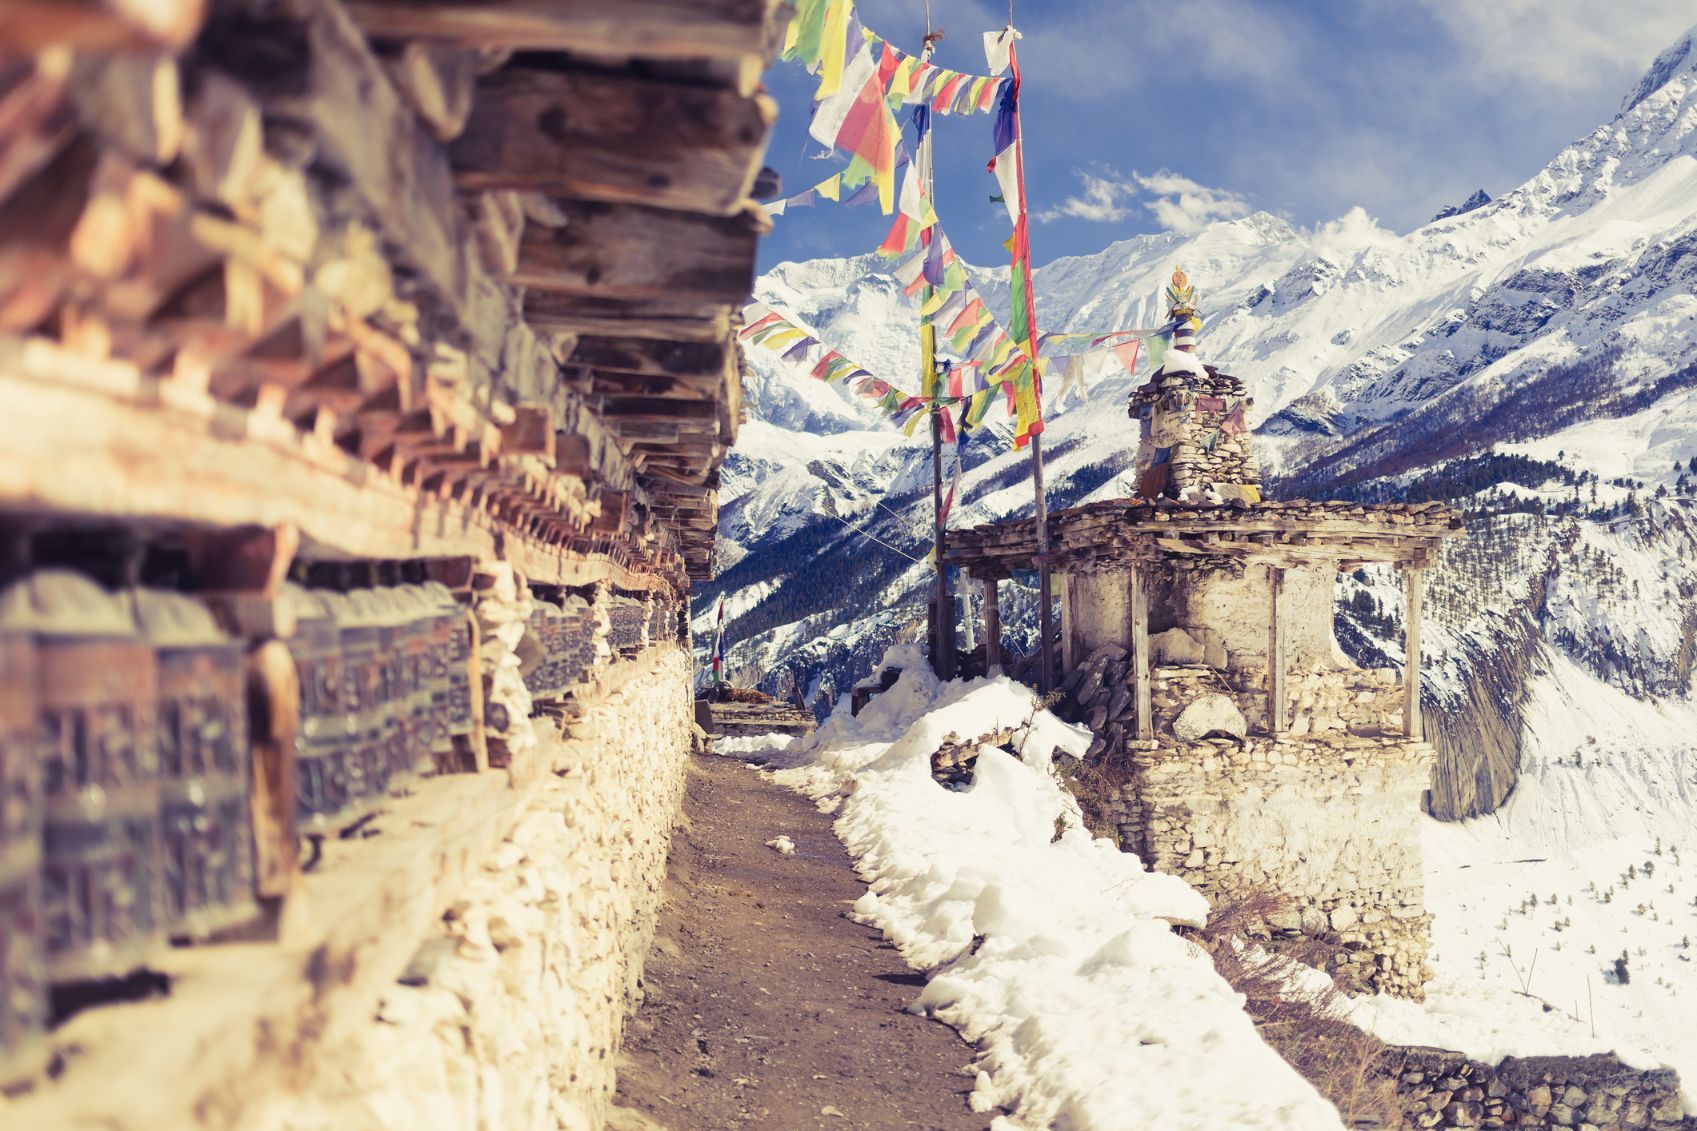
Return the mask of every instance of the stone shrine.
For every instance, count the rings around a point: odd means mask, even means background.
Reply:
[[[1097,735],[1084,765],[1107,784],[1102,829],[1153,869],[1177,874],[1212,896],[1244,886],[1278,893],[1286,905],[1264,925],[1273,937],[1311,936],[1332,944],[1330,970],[1345,989],[1373,989],[1419,1000],[1428,973],[1429,917],[1425,912],[1418,822],[1434,756],[1422,733],[1418,693],[1423,577],[1444,539],[1460,533],[1460,516],[1441,506],[1262,500],[1240,381],[1201,364],[1195,355],[1193,292],[1180,271],[1168,293],[1178,326],[1152,380],[1132,396],[1133,413],[1148,408],[1137,468],[1144,498],[1103,501],[1048,514],[1049,559],[1061,601],[1060,685],[1071,711]],[[1404,671],[1359,669],[1337,646],[1332,630],[1335,576],[1368,563],[1391,564],[1404,573],[1407,612]],[[1035,522],[1025,518],[951,533],[945,558],[985,581],[985,640],[997,641],[997,581],[1038,564]]]

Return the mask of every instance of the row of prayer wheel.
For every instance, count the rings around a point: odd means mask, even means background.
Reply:
[[[122,977],[141,968],[153,949],[174,938],[203,938],[254,918],[254,835],[250,803],[251,753],[247,709],[246,642],[226,634],[203,604],[183,594],[143,589],[112,594],[73,572],[38,571],[0,595],[0,1068],[45,1030],[52,987]],[[288,642],[301,688],[301,725],[295,751],[295,816],[305,830],[351,815],[400,788],[472,729],[471,630],[468,615],[444,586],[431,584],[342,592],[285,587],[298,627]]]

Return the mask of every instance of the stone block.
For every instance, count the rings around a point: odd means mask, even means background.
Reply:
[[[1200,664],[1205,662],[1205,651],[1202,645],[1182,628],[1172,628],[1160,633],[1151,635],[1149,639],[1151,657],[1154,663],[1170,665]]]
[[[1213,734],[1223,734],[1241,740],[1246,736],[1247,726],[1243,714],[1228,697],[1218,694],[1205,695],[1186,706],[1172,725],[1174,733],[1180,739],[1194,741]]]

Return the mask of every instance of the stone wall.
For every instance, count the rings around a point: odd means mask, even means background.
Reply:
[[[1418,823],[1433,756],[1427,744],[1408,742],[1400,733],[1400,699],[1393,672],[1334,669],[1291,677],[1289,731],[1275,738],[1265,734],[1265,673],[1221,671],[1202,665],[1163,665],[1152,670],[1153,740],[1138,741],[1124,652],[1112,645],[1091,656],[1067,686],[1067,711],[1098,734],[1085,761],[1102,769],[1109,793],[1102,808],[1122,847],[1139,855],[1148,867],[1180,876],[1210,895],[1244,884],[1287,896],[1289,909],[1264,926],[1271,937],[1315,937],[1335,945],[1329,969],[1346,990],[1377,989],[1418,1000],[1426,977],[1430,917],[1425,913]]]
[[[355,1027],[325,1052],[310,1088],[249,1122],[249,1127],[296,1131],[545,1131],[599,1128],[610,1101],[624,1015],[633,1002],[661,899],[670,835],[680,812],[692,723],[688,655],[675,645],[662,645],[603,672],[566,737],[537,719],[541,759],[528,803],[511,834],[417,952],[404,978],[384,995],[376,1018]]]
[[[1494,1067],[1449,1051],[1414,1048],[1393,1050],[1393,1057],[1401,1056],[1397,1092],[1410,1127],[1446,1131],[1450,1129],[1507,1127],[1538,1131],[1571,1127],[1577,1131],[1697,1131],[1697,1119],[1683,1116],[1678,1077],[1670,1069],[1640,1070],[1629,1068],[1612,1056],[1507,1058]]]

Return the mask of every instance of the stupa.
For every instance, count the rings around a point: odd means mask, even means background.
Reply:
[[[1168,498],[1190,503],[1257,502],[1262,498],[1260,470],[1254,456],[1247,418],[1253,402],[1240,379],[1199,360],[1196,335],[1202,323],[1196,307],[1196,291],[1182,268],[1177,268],[1166,291],[1172,335],[1170,346],[1156,339],[1157,365],[1149,381],[1132,393],[1128,413],[1141,424],[1137,458],[1139,496],[1149,499]]]

